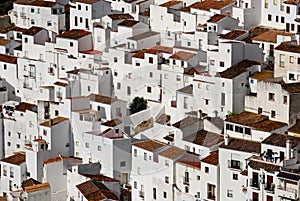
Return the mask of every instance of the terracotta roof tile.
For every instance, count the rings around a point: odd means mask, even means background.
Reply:
[[[159,153],[159,155],[170,159],[174,159],[180,156],[181,156],[186,153],[186,150],[173,146],[171,146],[171,147]]]
[[[294,35],[292,33],[276,30],[270,30],[268,31],[263,33],[253,38],[252,37],[252,41],[257,40],[255,41],[260,41],[276,43],[277,41],[277,36],[279,35],[286,36],[290,36]]]
[[[56,2],[46,1],[41,1],[37,0],[39,1],[35,1],[29,4],[29,5],[41,7],[52,7],[57,4]]]
[[[201,162],[199,156],[191,153],[186,153],[175,162],[183,164],[199,169],[201,168]]]
[[[202,158],[201,162],[213,165],[215,165],[215,166],[219,164],[219,151],[214,151],[209,154],[211,155],[209,155],[203,159]]]
[[[296,5],[300,3],[300,1],[298,0],[288,0],[283,2],[286,4]]]
[[[57,82],[54,83],[54,85],[61,86],[61,87],[65,87],[69,84],[67,83],[65,83],[57,81]]]
[[[19,165],[26,162],[26,157],[24,153],[17,153],[13,155],[3,159],[0,161],[16,165]]]
[[[100,103],[109,104],[109,105],[118,100],[119,99],[111,97],[98,94],[91,94],[88,96],[90,99],[90,101],[98,102]]]
[[[4,46],[10,43],[11,41],[12,40],[1,38],[0,39],[0,46]]]
[[[70,30],[61,34],[57,35],[57,37],[71,39],[77,40],[83,37],[91,34],[91,32],[85,30],[79,29],[74,29]]]
[[[274,146],[281,147],[285,148],[287,140],[291,140],[290,141],[292,148],[293,148],[300,144],[300,137],[277,133],[272,133],[272,134],[261,142],[263,144],[273,145]]]
[[[173,52],[173,48],[164,46],[154,46],[154,47],[147,49],[140,50],[131,57],[140,58],[144,58],[144,54],[146,53],[150,54],[167,53],[172,54]]]
[[[99,181],[114,182],[120,182],[119,180],[109,177],[102,175],[100,175],[96,174],[98,175],[92,174],[80,174],[91,179],[95,181]]]
[[[20,103],[16,108],[16,110],[22,112],[26,112],[26,110],[27,110],[37,113],[37,105],[24,102]]]
[[[220,77],[230,79],[232,79],[245,72],[251,67],[255,65],[260,65],[261,63],[257,61],[247,60],[243,60],[243,61],[229,68],[222,72],[220,72]]]
[[[51,119],[40,124],[41,126],[50,127],[58,124],[67,120],[68,120],[68,118],[62,117],[56,117],[53,119]]]
[[[44,29],[45,28],[34,26],[33,26],[28,29],[24,31],[23,32],[24,35],[29,35],[33,36],[40,32],[40,31]]]
[[[113,119],[109,121],[102,123],[101,125],[110,127],[114,127],[118,125],[123,123],[123,120],[119,118],[115,118],[117,119]]]
[[[132,145],[143,149],[149,151],[153,152],[154,151],[162,147],[166,146],[166,144],[162,142],[155,140],[144,140],[146,141],[136,142],[132,143]]]
[[[133,19],[133,17],[129,14],[108,14],[110,15],[106,15],[113,20],[120,20]]]
[[[182,1],[178,1],[173,0],[169,1],[159,5],[159,6],[163,7],[167,7],[167,8],[171,7],[175,5],[182,4]]]
[[[223,35],[221,35],[221,38],[232,40],[237,38],[247,33],[247,31],[243,30],[233,30],[228,33]]]
[[[17,61],[18,57],[8,55],[4,54],[0,54],[0,62],[10,63],[13,64],[17,64]]]
[[[206,1],[197,2],[188,7],[192,8],[202,10],[210,11],[210,9],[214,9],[219,10],[227,6],[235,3],[235,1],[231,0],[204,0]]]
[[[279,172],[279,171],[281,167],[281,166],[277,164],[273,164],[268,162],[255,160],[251,160],[248,164],[248,166],[249,166],[253,169],[257,170],[264,169],[265,171],[274,173],[275,172]]]
[[[296,120],[296,122],[293,126],[288,129],[288,131],[293,133],[300,134],[300,120],[298,120],[300,119]]]
[[[188,52],[183,51],[179,51],[177,52],[168,58],[172,58],[173,59],[186,61],[192,58],[192,57],[196,56],[196,54]]]
[[[219,148],[234,150],[243,152],[254,153],[261,153],[261,143],[259,142],[246,140],[234,138],[230,138],[230,141],[228,145],[226,145],[223,143]]]
[[[285,123],[269,120],[269,118],[267,116],[260,114],[253,113],[245,111],[234,116],[227,118],[225,121],[250,127],[258,130],[265,131],[269,132],[285,126],[287,126],[287,124]]]
[[[37,184],[30,186],[25,187],[25,191],[28,193],[34,192],[50,188],[50,185],[47,181],[46,183],[38,184]]]
[[[156,123],[162,124],[166,124],[170,122],[171,116],[166,114],[163,114],[160,116],[159,117],[156,121]]]
[[[263,71],[255,73],[254,75],[250,76],[250,78],[252,78],[261,81],[259,80],[264,80],[269,78],[273,78],[274,76],[274,72],[272,71],[263,70]]]
[[[282,42],[282,43],[274,49],[284,51],[291,52],[300,53],[300,45],[298,45],[292,42]]]
[[[88,201],[103,200],[110,199],[114,200],[118,200],[120,199],[103,184],[103,183],[91,180],[84,182],[76,186],[78,189]]]
[[[214,23],[216,23],[221,20],[227,17],[227,15],[221,14],[216,14],[210,18],[207,22]]]
[[[27,29],[15,26],[11,26],[0,30],[0,33],[8,33],[10,31],[23,32],[27,30]]]
[[[298,83],[285,83],[281,85],[283,90],[284,90],[290,93],[299,93],[300,91],[300,82],[296,82]]]
[[[132,27],[138,24],[139,22],[140,21],[130,20],[125,20],[118,24],[118,26]]]
[[[215,133],[209,132],[205,130],[199,130],[201,131],[197,131],[197,133],[193,134],[183,138],[182,140],[185,141],[189,142],[202,146],[209,147],[214,146],[222,142],[223,140],[223,136],[220,135]]]
[[[41,184],[42,183],[38,181],[31,178],[29,179],[28,179],[22,182],[22,185],[21,185],[24,190],[25,187],[32,186],[37,184]]]
[[[201,121],[202,120],[196,117],[189,116],[177,122],[172,125],[173,126],[177,128],[182,128],[196,124],[199,124]]]

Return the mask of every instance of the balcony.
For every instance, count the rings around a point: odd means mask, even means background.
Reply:
[[[139,191],[139,197],[144,199],[144,191]]]
[[[265,188],[265,190],[269,193],[274,194],[275,186],[275,184],[273,183],[271,184],[267,184]]]
[[[259,190],[260,188],[259,182],[258,179],[251,179],[250,182],[250,186],[254,189]]]

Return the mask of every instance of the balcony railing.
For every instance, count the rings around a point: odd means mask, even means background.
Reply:
[[[270,193],[274,194],[275,186],[275,184],[267,184],[265,188],[265,190],[269,193]]]
[[[295,193],[298,191],[295,189],[286,187],[278,185],[277,188],[280,190],[286,191],[291,193]]]
[[[242,164],[240,161],[232,160],[228,160],[228,168],[237,169],[237,170],[241,170]]]

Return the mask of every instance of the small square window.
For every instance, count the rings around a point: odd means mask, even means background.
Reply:
[[[98,151],[102,151],[102,146],[98,145],[97,149]]]
[[[116,57],[114,57],[114,61],[115,63],[118,62],[118,58]]]
[[[221,61],[220,62],[220,67],[224,67],[225,66],[225,62]]]
[[[166,176],[165,179],[165,183],[168,184],[169,184],[169,177]]]
[[[74,43],[73,45],[73,42],[70,42],[70,47],[73,47]]]
[[[258,110],[258,114],[261,114],[263,110],[263,109],[259,107]]]
[[[11,142],[7,142],[7,146],[11,146]]]
[[[209,167],[205,167],[205,173],[209,173]]]
[[[233,174],[233,180],[238,180],[238,174]]]
[[[85,145],[86,148],[89,148],[90,147],[88,142],[86,142]]]
[[[125,167],[126,165],[126,161],[121,161],[120,163],[120,167]]]
[[[149,86],[147,86],[147,93],[152,93],[152,88]]]
[[[275,118],[276,114],[276,111],[272,110],[271,113],[271,117],[274,118]]]

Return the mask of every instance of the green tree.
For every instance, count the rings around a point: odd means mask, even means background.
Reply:
[[[0,14],[2,15],[4,14],[8,14],[8,11],[12,9],[13,7],[13,0],[2,0],[0,3]]]
[[[136,113],[143,110],[147,109],[147,100],[146,100],[142,97],[135,97],[131,103],[130,104],[129,109],[132,114]]]

